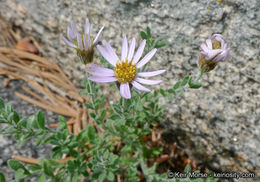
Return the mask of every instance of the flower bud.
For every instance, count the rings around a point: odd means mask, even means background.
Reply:
[[[94,47],[98,44],[101,34],[102,30],[103,30],[104,26],[100,29],[94,40],[90,33],[90,26],[89,21],[86,17],[84,32],[83,34],[80,34],[77,29],[76,25],[73,21],[71,24],[72,25],[67,28],[67,35],[68,39],[67,39],[62,35],[61,34],[61,39],[69,46],[77,50],[77,55],[78,55],[84,64],[91,63],[93,60],[94,51]]]
[[[200,67],[203,71],[204,72],[208,72],[214,69],[218,63],[219,62],[226,62],[229,57],[229,49],[227,46],[227,44],[223,38],[222,35],[218,34],[214,34],[211,38],[206,40],[206,43],[204,43],[200,46],[201,50],[201,53],[199,58],[199,62],[198,62]]]

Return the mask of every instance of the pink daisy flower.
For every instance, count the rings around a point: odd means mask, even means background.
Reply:
[[[146,43],[144,39],[134,55],[136,42],[135,38],[132,39],[128,49],[128,42],[125,36],[122,43],[121,59],[120,60],[110,45],[106,42],[104,47],[98,44],[97,47],[102,56],[115,68],[114,70],[106,68],[93,64],[89,64],[89,69],[88,67],[87,72],[93,76],[87,78],[94,82],[102,83],[111,82],[117,81],[120,85],[120,93],[122,97],[127,99],[131,98],[130,84],[131,85],[140,91],[149,92],[151,90],[140,84],[149,85],[154,85],[158,84],[162,82],[162,80],[153,80],[141,78],[139,77],[150,77],[154,76],[159,75],[165,72],[167,70],[160,70],[149,72],[138,72],[138,68],[139,69],[149,62],[154,55],[158,49],[153,49],[148,53],[141,59]]]

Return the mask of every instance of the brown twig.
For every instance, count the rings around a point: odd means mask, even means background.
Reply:
[[[67,122],[65,123],[69,126],[75,123],[75,120],[74,119],[71,119]],[[58,125],[58,123],[53,123],[48,126],[52,127],[57,127]]]
[[[38,159],[36,158],[28,158],[16,155],[14,155],[13,154],[12,159],[18,160],[22,162],[30,164],[34,164],[37,165],[38,163]],[[69,160],[73,160],[73,158],[71,157],[66,157],[66,158],[58,160],[55,161],[62,163],[63,163]]]
[[[82,127],[83,129],[87,127],[88,123],[88,116],[87,109],[85,108],[83,109],[82,120]]]
[[[75,117],[75,113],[73,113],[70,111],[66,109],[62,108],[58,106],[59,107],[52,107],[54,106],[44,104],[29,97],[18,92],[15,92],[15,95],[26,101],[36,105],[47,110],[49,110],[65,116],[71,117]]]
[[[29,94],[43,102],[48,105],[51,105],[51,103],[39,95],[29,89],[24,86],[22,86],[22,89],[28,93]]]

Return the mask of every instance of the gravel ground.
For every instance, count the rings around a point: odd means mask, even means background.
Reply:
[[[102,40],[107,40],[120,54],[122,36],[127,35],[129,39],[134,35],[140,43],[139,32],[150,25],[153,36],[161,36],[170,42],[169,46],[158,51],[153,62],[149,63],[150,69],[167,69],[167,73],[161,78],[165,81],[159,87],[168,88],[188,73],[196,74],[196,67],[199,51],[199,45],[213,33],[221,33],[229,44],[231,52],[231,59],[226,63],[219,64],[215,70],[203,77],[203,88],[196,90],[187,90],[182,98],[176,96],[171,104],[166,99],[162,99],[162,103],[167,103],[168,120],[162,123],[170,130],[166,132],[173,142],[178,142],[190,156],[216,171],[230,171],[253,172],[260,177],[260,128],[259,121],[260,110],[259,104],[260,96],[259,91],[260,69],[259,65],[260,29],[260,0],[226,0],[221,2],[202,0],[195,1],[187,0],[183,1],[161,0],[91,0],[87,1],[83,0],[74,1],[70,0],[43,0],[39,1],[33,0],[9,0],[0,2],[1,14],[5,19],[26,31],[30,35],[36,37],[42,47],[41,51],[45,56],[55,58],[69,75],[74,79],[74,83],[78,84],[80,79],[85,76],[84,67],[78,61],[73,50],[65,46],[59,38],[60,32],[65,33],[66,27],[71,20],[75,20],[79,26],[83,27],[84,20],[87,16],[92,24],[92,32],[96,33],[101,26],[106,25],[102,35]],[[16,108],[21,103],[27,104],[13,97],[3,95],[6,101],[13,102]],[[15,147],[5,137],[0,144],[2,150],[2,142],[11,147]],[[35,110],[27,110],[19,106],[21,113],[32,111],[31,115]],[[1,87],[1,94],[11,94]]]

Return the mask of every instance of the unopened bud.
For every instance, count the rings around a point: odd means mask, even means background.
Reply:
[[[86,18],[85,26],[83,34],[80,34],[77,29],[76,25],[73,21],[71,24],[72,25],[67,28],[67,35],[68,39],[61,35],[61,39],[69,46],[76,49],[78,55],[84,64],[91,63],[93,60],[94,51],[94,47],[98,44],[101,34],[102,30],[103,30],[104,26],[100,29],[94,40],[92,36],[90,36],[90,27],[89,20]]]

